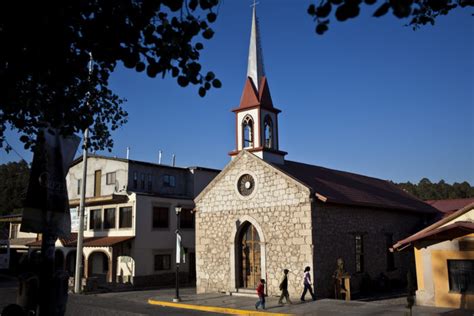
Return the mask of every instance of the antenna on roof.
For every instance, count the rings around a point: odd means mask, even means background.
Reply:
[[[162,160],[162,150],[159,150],[158,157],[158,164],[161,164]]]
[[[172,166],[175,167],[176,158],[175,154],[172,154]]]
[[[127,146],[126,149],[126,159],[129,160],[130,151],[130,147]]]

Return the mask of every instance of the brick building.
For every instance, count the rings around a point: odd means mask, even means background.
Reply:
[[[351,286],[357,293],[364,277],[376,278],[382,273],[391,279],[404,280],[412,259],[407,252],[395,255],[387,250],[394,242],[411,234],[436,212],[433,208],[406,193],[387,181],[346,172],[285,160],[286,152],[279,150],[278,125],[278,115],[281,111],[273,106],[267,79],[264,74],[256,15],[254,7],[247,78],[239,107],[233,110],[236,116],[236,149],[229,153],[233,159],[222,171],[196,198],[196,265],[198,293],[223,291],[236,292],[255,288],[260,278],[267,279],[267,290],[269,295],[279,295],[279,283],[284,268],[290,269],[289,290],[291,296],[298,297],[302,289],[302,273],[305,266],[310,266],[318,297],[334,294],[332,274],[336,268],[336,258],[344,258],[346,270],[352,275]]]

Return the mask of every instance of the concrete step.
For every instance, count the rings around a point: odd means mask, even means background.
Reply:
[[[239,289],[235,292],[230,292],[230,295],[233,296],[238,296],[249,297],[258,298],[258,296],[256,292],[256,290],[252,289]]]

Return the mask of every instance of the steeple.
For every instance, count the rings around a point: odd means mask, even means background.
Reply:
[[[258,22],[256,15],[256,6],[255,2],[253,6],[252,23],[251,34],[249,48],[249,50],[247,76],[251,78],[258,92],[260,88],[260,82],[263,76],[265,76],[264,70],[262,50],[261,45],[260,38],[260,34]]]
[[[233,158],[242,150],[246,150],[256,155],[262,159],[274,163],[283,164],[286,153],[279,150],[278,122],[278,115],[281,111],[273,107],[273,104],[267,79],[264,73],[262,53],[258,23],[256,13],[255,3],[254,2],[252,16],[252,24],[248,59],[247,78],[244,87],[239,106],[232,110],[236,116],[236,149],[228,154]]]

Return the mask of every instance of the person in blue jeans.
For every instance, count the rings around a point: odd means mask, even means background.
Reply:
[[[301,301],[305,301],[305,296],[308,290],[309,291],[313,301],[317,299],[316,298],[313,292],[312,285],[311,281],[310,268],[308,265],[304,270],[304,278],[303,282],[304,286],[304,290],[301,296]]]
[[[265,308],[265,297],[264,288],[265,280],[261,278],[260,282],[257,287],[256,291],[259,298],[255,306],[256,310],[261,305],[264,310]]]

